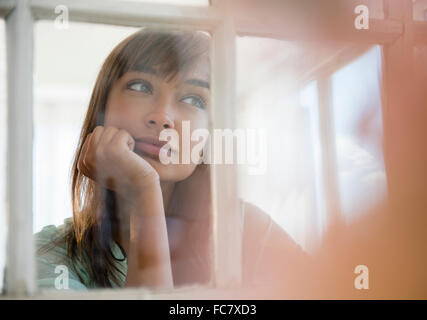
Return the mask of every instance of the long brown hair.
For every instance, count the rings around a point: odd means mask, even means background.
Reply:
[[[72,263],[72,267],[82,281],[79,271],[74,266],[74,262],[82,263],[91,281],[88,287],[113,287],[110,279],[118,286],[122,285],[119,276],[120,271],[111,252],[111,241],[118,223],[115,191],[107,190],[78,171],[77,164],[85,138],[99,125],[103,125],[108,94],[114,83],[129,70],[140,71],[145,67],[158,67],[159,74],[168,80],[179,74],[184,75],[192,69],[202,56],[209,52],[209,37],[201,32],[153,30],[144,28],[128,37],[116,46],[106,59],[97,77],[81,132],[71,171],[71,190],[73,214],[73,224],[55,243],[67,243],[67,254]],[[190,219],[199,220],[198,240],[189,252],[195,256],[191,259],[199,259],[199,273],[192,279],[186,279],[190,281],[204,282],[209,280],[210,272],[210,227],[211,223],[210,204],[210,178],[208,164],[199,164],[191,176],[185,180],[177,183],[167,209],[167,213],[185,212]]]

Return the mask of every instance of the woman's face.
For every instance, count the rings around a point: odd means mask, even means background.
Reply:
[[[179,74],[173,79],[168,82],[158,74],[156,68],[147,68],[143,72],[135,71],[129,71],[114,83],[107,100],[104,127],[112,126],[127,130],[134,139],[149,136],[158,138],[163,129],[168,128],[176,130],[179,137],[179,150],[182,151],[182,121],[189,121],[191,132],[199,128],[208,129],[208,112],[210,96],[209,87],[209,61],[205,56],[184,78]],[[179,164],[162,164],[159,159],[142,152],[136,152],[151,164],[158,173],[161,181],[168,181],[177,182],[185,179],[191,175],[197,165],[190,160],[190,164],[181,164],[181,156]],[[190,150],[199,142],[190,140]]]

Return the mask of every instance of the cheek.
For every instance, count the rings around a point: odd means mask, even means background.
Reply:
[[[175,129],[179,136],[179,145],[181,152],[182,150],[184,141],[190,145],[190,150],[193,150],[193,147],[199,144],[202,139],[200,136],[196,141],[192,141],[193,133],[194,133],[195,138],[202,134],[209,134],[208,129],[208,119],[207,114],[198,114],[200,115],[190,117],[182,118],[175,123]],[[183,121],[188,121],[190,125],[183,126]]]
[[[199,136],[201,134],[205,136],[205,139],[208,139],[210,134],[209,129],[208,121],[208,117],[206,113],[204,116],[197,120],[196,124],[192,127],[192,134],[195,130],[199,131],[197,135],[196,133],[195,136],[199,137],[197,141],[192,141],[191,144],[191,148],[192,148],[196,145],[200,144],[203,139],[203,138]],[[207,143],[207,141],[204,142]]]
[[[182,122],[185,121],[189,122],[190,126],[191,134],[194,130],[199,129],[208,129],[208,116],[206,111],[202,111],[204,112],[199,112],[195,114],[184,115],[180,114],[175,118],[178,120],[175,124],[175,127],[177,131],[181,133],[182,131]]]
[[[196,124],[195,127],[196,128],[208,129],[208,124],[209,120],[208,113],[207,111],[203,111],[201,114],[195,121]]]
[[[131,108],[133,106],[125,101],[120,101],[114,100],[110,102],[112,103],[107,103],[105,117],[104,122],[104,126],[112,126],[120,128],[126,128],[128,123],[129,123],[129,119],[135,119],[139,116],[135,112],[135,108]]]

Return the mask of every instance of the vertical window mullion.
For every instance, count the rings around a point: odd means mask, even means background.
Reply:
[[[8,113],[7,171],[8,230],[7,240],[6,281],[5,285],[8,294],[16,295],[23,294],[32,294],[35,290],[35,265],[32,232],[32,194],[33,106],[33,21],[28,0],[17,0],[15,8],[6,18],[7,57]]]
[[[242,219],[239,207],[237,188],[237,169],[235,164],[219,165],[214,163],[212,158],[212,180],[214,223],[214,274],[216,287],[237,286],[241,283],[242,249]],[[236,36],[233,19],[225,13],[224,20],[213,33],[213,46],[211,54],[212,60],[212,91],[211,134],[215,134],[213,129],[235,129],[236,121],[235,83],[236,79],[235,72],[235,40]]]
[[[398,208],[396,201],[399,197],[402,186],[408,187],[401,178],[407,176],[407,172],[403,173],[399,163],[407,163],[408,155],[402,151],[405,146],[405,130],[401,130],[409,125],[402,120],[408,119],[401,115],[402,109],[402,105],[408,107],[408,102],[405,95],[411,82],[411,76],[408,71],[413,67],[410,64],[412,59],[413,41],[412,16],[413,12],[412,1],[408,0],[396,1],[385,0],[387,10],[386,14],[386,18],[402,22],[405,27],[402,35],[395,42],[382,46],[383,64],[383,81],[384,85],[383,94],[383,109],[385,164],[388,170],[387,175],[388,187],[393,208]]]
[[[320,138],[322,149],[322,161],[324,185],[326,205],[326,227],[330,227],[340,222],[341,218],[340,203],[338,179],[337,160],[337,155],[335,146],[334,125],[332,107],[332,87],[330,74],[325,74],[318,78],[319,115]]]

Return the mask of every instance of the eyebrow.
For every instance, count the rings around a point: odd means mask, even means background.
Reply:
[[[189,79],[184,82],[184,83],[200,87],[208,89],[210,89],[210,85],[209,82],[203,80],[197,79]],[[158,75],[158,72],[153,68],[149,66],[141,66],[137,68],[137,71],[154,75]]]
[[[188,79],[190,80],[186,80],[185,83],[190,84],[196,86],[202,87],[208,89],[210,89],[210,86],[208,82],[198,79]]]

